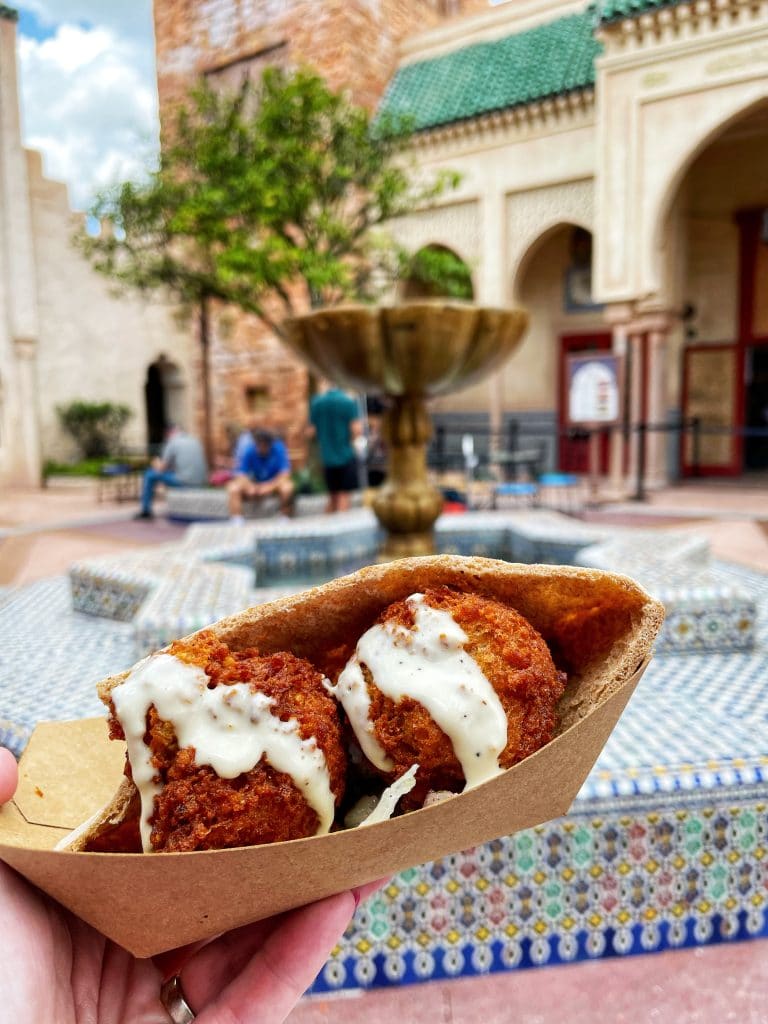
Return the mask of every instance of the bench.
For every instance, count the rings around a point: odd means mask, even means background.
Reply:
[[[176,488],[166,488],[166,514],[168,518],[181,521],[224,520],[229,518],[227,499],[227,492],[225,488]],[[267,519],[277,515],[281,509],[278,497],[271,497],[257,501],[246,499],[243,504],[243,513],[246,519]],[[296,516],[306,516],[324,513],[327,503],[327,495],[321,494],[300,494],[296,496],[294,506]],[[352,507],[362,507],[362,492],[352,492]]]
[[[128,463],[102,464],[97,479],[97,499],[99,503],[108,500],[120,502],[127,501],[135,502],[139,500],[142,474],[142,470]]]

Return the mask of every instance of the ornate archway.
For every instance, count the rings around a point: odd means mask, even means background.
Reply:
[[[468,265],[452,248],[439,244],[430,243],[417,251],[412,257],[409,270],[409,276],[401,282],[400,298],[404,300],[423,298],[449,297],[458,299],[473,300],[475,291],[471,271]]]

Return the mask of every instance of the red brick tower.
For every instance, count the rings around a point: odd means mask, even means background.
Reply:
[[[324,75],[332,87],[349,89],[353,101],[374,108],[397,64],[399,43],[407,36],[453,18],[488,9],[488,0],[153,0],[161,124],[168,117],[174,105],[200,76],[235,87],[245,74],[257,77],[265,66],[275,64],[286,67],[311,66]],[[304,370],[255,318],[227,311],[217,318],[212,349],[212,407],[216,445],[223,451],[228,450],[227,429],[238,428],[249,413],[257,413],[265,424],[283,433],[295,457],[304,451],[303,433],[306,420],[307,382]]]

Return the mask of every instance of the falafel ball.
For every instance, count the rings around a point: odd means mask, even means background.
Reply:
[[[144,742],[151,750],[151,762],[162,788],[154,801],[150,838],[152,851],[182,851],[216,849],[291,840],[316,834],[320,820],[315,809],[310,806],[291,775],[274,769],[264,754],[252,768],[234,778],[221,778],[210,765],[196,763],[194,747],[179,747],[172,722],[162,720],[153,704],[147,714]],[[284,723],[295,721],[301,740],[314,740],[325,759],[336,808],[344,793],[346,766],[338,707],[323,685],[325,677],[308,662],[289,653],[260,654],[254,648],[234,652],[207,629],[188,639],[174,642],[164,653],[203,669],[209,678],[208,689],[246,682],[252,691],[270,697],[269,713]],[[110,704],[110,737],[124,739],[123,729]],[[132,773],[127,762],[126,775]]]
[[[389,762],[388,770],[377,769],[387,780],[401,777],[414,763],[419,765],[416,786],[402,804],[410,809],[421,805],[429,790],[459,792],[469,780],[456,753],[457,747],[422,703],[407,693],[408,684],[397,683],[397,700],[381,691],[389,688],[383,677],[405,672],[401,678],[416,681],[415,672],[429,671],[428,666],[408,657],[421,638],[417,618],[420,605],[447,613],[466,638],[457,642],[457,656],[468,655],[491,686],[506,717],[506,743],[501,720],[494,773],[514,765],[552,739],[556,725],[556,707],[567,683],[565,674],[557,670],[544,639],[520,613],[496,600],[439,586],[390,605],[377,621],[379,645],[392,638],[392,656],[386,661],[387,671],[383,672],[384,661],[379,657],[377,671],[364,662],[362,640],[347,668],[356,660],[368,691],[368,719],[364,727],[370,737],[357,736],[364,748],[373,738]],[[466,689],[462,678],[467,658],[441,676],[443,692],[434,696],[444,703],[453,699],[444,692],[449,688]],[[349,686],[343,685],[343,672],[336,686],[337,696],[349,712]],[[451,639],[441,634],[438,638],[436,659],[443,657],[439,646],[450,647]]]

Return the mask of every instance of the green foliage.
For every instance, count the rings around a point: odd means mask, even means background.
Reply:
[[[412,256],[404,253],[401,258],[402,262],[401,276],[408,283],[427,296],[443,296],[470,301],[473,297],[473,288],[470,270],[464,261],[450,250],[439,246],[426,246]]]
[[[46,479],[52,476],[75,476],[98,477],[101,473],[103,466],[109,463],[109,459],[105,458],[83,459],[76,462],[61,463],[54,460],[45,460],[43,467],[43,477]]]
[[[101,196],[91,212],[109,227],[95,238],[82,233],[77,241],[96,269],[124,285],[144,290],[162,288],[187,308],[215,298],[255,314],[281,335],[283,318],[305,308],[373,294],[383,266],[369,240],[373,227],[428,203],[459,181],[454,173],[442,173],[430,181],[415,183],[404,156],[411,132],[407,121],[384,116],[373,122],[369,113],[328,88],[323,79],[306,69],[290,74],[271,68],[256,85],[246,82],[236,94],[218,94],[205,84],[191,94],[164,146],[159,168],[142,184],[126,183]]]
[[[109,402],[74,401],[64,406],[58,406],[57,411],[62,427],[72,436],[85,459],[99,459],[119,451],[121,433],[133,413],[127,405]]]

